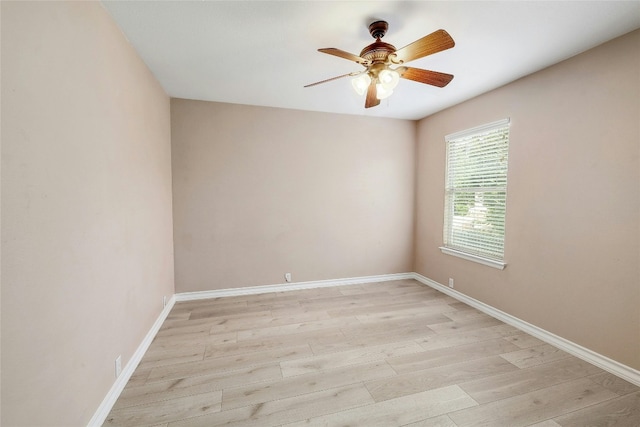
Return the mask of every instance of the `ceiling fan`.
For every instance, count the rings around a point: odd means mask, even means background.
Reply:
[[[359,56],[336,48],[322,48],[317,51],[353,61],[365,67],[363,71],[353,72],[310,84],[303,87],[310,87],[346,77],[357,77],[351,81],[354,88],[361,96],[366,91],[365,109],[380,105],[380,100],[389,97],[401,78],[439,87],[444,87],[453,79],[453,75],[439,72],[404,66],[399,66],[392,70],[391,65],[399,65],[454,47],[455,42],[447,32],[441,29],[419,39],[400,49],[396,49],[393,45],[380,41],[388,29],[388,23],[384,21],[375,21],[369,25],[369,31],[375,42],[365,47],[361,52]]]

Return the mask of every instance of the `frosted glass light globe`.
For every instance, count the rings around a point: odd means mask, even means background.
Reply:
[[[367,90],[371,82],[370,76],[366,73],[365,73],[351,80],[351,82],[354,89],[358,95],[363,95]]]

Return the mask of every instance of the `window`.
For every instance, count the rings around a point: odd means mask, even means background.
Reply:
[[[509,119],[503,120],[446,136],[447,160],[445,199],[444,246],[440,249],[445,253],[461,257],[501,269],[505,268],[504,259],[504,250],[509,132]]]

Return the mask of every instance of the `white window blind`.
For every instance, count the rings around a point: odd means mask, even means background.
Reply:
[[[463,254],[483,258],[500,263],[504,261],[504,250],[509,132],[509,119],[503,120],[446,136],[447,154],[447,166],[445,199],[444,247]]]

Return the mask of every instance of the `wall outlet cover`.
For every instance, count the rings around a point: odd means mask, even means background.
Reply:
[[[122,359],[120,354],[115,360],[115,374],[116,378],[119,377],[122,371]]]

